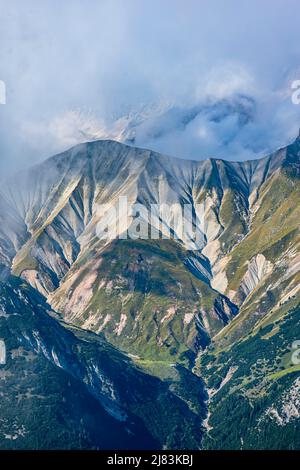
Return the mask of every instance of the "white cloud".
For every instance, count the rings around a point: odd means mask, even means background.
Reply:
[[[244,2],[213,0],[206,2],[195,0],[127,0],[90,0],[88,4],[80,0],[65,1],[47,0],[41,3],[31,0],[0,0],[0,45],[2,73],[0,77],[7,84],[7,105],[0,108],[0,165],[2,169],[10,162],[30,163],[82,141],[105,137],[121,140],[135,140],[136,144],[178,156],[200,158],[210,155],[233,159],[252,157],[288,142],[297,132],[300,120],[300,106],[292,105],[290,87],[291,77],[298,80],[300,32],[298,25],[300,5],[296,0],[278,0],[272,3],[256,0]],[[253,103],[244,101],[243,107],[249,106],[250,121],[241,125],[242,113],[231,110],[228,115],[221,116],[225,101],[237,104],[244,96],[251,98]],[[221,115],[215,119],[214,112]]]

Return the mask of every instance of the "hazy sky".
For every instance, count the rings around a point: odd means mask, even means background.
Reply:
[[[200,159],[213,156],[236,160],[256,157],[287,143],[296,136],[300,123],[300,107],[291,102],[291,80],[300,79],[300,0],[156,0],[0,0],[0,79],[7,84],[7,104],[0,106],[0,169],[2,173],[7,169],[30,164],[87,139],[111,137],[121,140],[134,135],[136,145],[149,147],[162,152],[186,158]]]

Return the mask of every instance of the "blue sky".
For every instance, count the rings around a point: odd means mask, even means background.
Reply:
[[[7,105],[0,105],[0,168],[2,172],[31,164],[82,141],[106,137],[126,141],[131,140],[134,144],[184,158],[202,159],[212,156],[234,160],[255,158],[291,141],[295,137],[300,126],[300,107],[291,102],[291,82],[300,78],[300,31],[299,26],[300,2],[295,0],[251,0],[245,1],[197,0],[67,0],[63,2],[55,0],[0,0],[0,79],[5,81],[7,89]]]

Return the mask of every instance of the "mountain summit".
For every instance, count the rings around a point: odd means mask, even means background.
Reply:
[[[57,350],[43,328],[43,339],[31,338],[31,333],[17,333],[33,352],[81,383],[87,383],[82,367],[90,375],[87,362],[76,355],[71,361],[80,361],[77,370],[69,363],[68,352],[79,340],[72,336],[78,331],[87,342],[94,342],[94,333],[130,357],[134,365],[164,383],[168,382],[178,401],[178,421],[190,410],[190,423],[205,426],[196,438],[192,431],[189,443],[176,434],[169,442],[170,446],[210,446],[209,432],[202,445],[202,431],[208,430],[207,405],[211,410],[217,443],[224,409],[218,399],[224,392],[237,393],[239,384],[248,379],[250,386],[242,400],[255,400],[251,394],[260,393],[250,380],[252,363],[247,370],[236,364],[235,348],[266,327],[274,340],[281,330],[280,323],[299,303],[299,219],[299,170],[300,142],[298,138],[294,143],[262,159],[242,162],[231,162],[215,159],[200,161],[181,160],[111,141],[99,141],[79,145],[15,176],[2,185],[0,192],[0,278],[3,285],[3,329],[12,303],[18,313],[29,301],[21,291],[25,288],[35,309],[42,308],[41,322],[46,316],[62,342]],[[199,238],[193,249],[171,228],[174,236],[169,239],[123,239],[120,235],[132,225],[132,219],[123,221],[115,239],[108,242],[98,237],[97,228],[104,215],[98,208],[106,204],[115,205],[120,197],[126,197],[129,204],[142,204],[146,209],[154,205],[191,205]],[[91,394],[110,415],[111,406],[99,391],[99,365],[92,363],[98,375],[83,393]],[[269,375],[285,371],[279,352]],[[164,445],[150,426],[149,445]],[[291,382],[284,384],[282,393],[289,394],[295,385]],[[162,217],[163,230],[170,231],[170,220]],[[124,409],[116,404],[117,413],[128,413],[128,403]],[[227,366],[218,362],[225,350]],[[103,437],[93,434],[87,445]],[[240,379],[229,392],[229,388],[239,373]],[[145,376],[139,376],[132,381],[132,388],[136,387],[134,380],[143,381]],[[266,393],[270,384],[267,380],[262,393]],[[258,414],[261,423],[269,424]],[[142,421],[148,415],[144,409]],[[122,361],[121,357],[114,356],[116,361]],[[207,383],[206,391],[201,376]]]

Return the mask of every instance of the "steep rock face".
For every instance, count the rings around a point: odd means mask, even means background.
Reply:
[[[230,343],[250,332],[256,324],[267,314],[272,317],[280,316],[284,311],[296,305],[299,298],[299,280],[300,273],[299,266],[300,234],[299,227],[300,211],[298,203],[300,196],[299,173],[300,151],[299,139],[286,149],[286,156],[281,168],[275,171],[272,176],[265,181],[253,210],[249,232],[224,260],[218,277],[225,288],[223,292],[234,302],[240,305],[240,316],[218,336],[218,342],[225,343]],[[249,262],[255,266],[260,258],[262,271],[256,268],[256,280],[251,291],[245,292],[244,279],[249,280]]]
[[[273,409],[284,422],[286,397],[291,397],[296,408],[294,375],[299,369],[287,363],[286,350],[297,331],[300,276],[299,192],[300,142],[298,138],[293,144],[261,160],[239,163],[210,160],[198,162],[175,159],[108,141],[85,144],[50,159],[2,185],[0,193],[0,336],[7,342],[8,364],[0,369],[0,383],[3,387],[3,448],[110,448],[135,447],[200,448],[204,423],[209,431],[204,444],[206,448],[273,447],[265,437],[258,445],[258,433],[279,432]],[[100,240],[96,230],[104,215],[103,204],[115,204],[125,195],[129,204],[140,203],[150,209],[150,204],[191,204],[198,241],[191,246],[189,236],[181,237],[174,227],[172,240]],[[61,432],[41,441],[43,422],[51,422]],[[133,219],[120,214],[117,235],[133,227]],[[287,429],[297,430],[295,408],[288,411]],[[210,393],[208,398],[201,379],[191,372],[197,356],[195,371],[205,377]],[[168,233],[171,223],[167,215],[162,221],[161,233]],[[241,416],[245,416],[240,432],[229,432]],[[102,337],[129,355],[132,361],[109,345]],[[10,412],[15,406],[21,419],[12,419]],[[54,314],[54,309],[61,312],[66,324]],[[258,399],[267,397],[262,407]],[[278,378],[280,382],[278,389],[273,385]],[[10,277],[11,270],[18,278]]]
[[[145,373],[130,360],[97,336],[78,329],[68,329],[50,309],[43,297],[21,280],[10,277],[5,284],[0,283],[0,336],[5,345],[6,353],[6,363],[0,366],[1,419],[0,434],[0,449],[92,449],[161,448],[165,446],[173,448],[200,448],[202,438],[201,417],[205,412],[205,394],[201,380],[186,370],[191,384],[190,391],[184,390],[181,381],[182,371],[174,369],[173,380],[166,383]]]
[[[272,270],[272,263],[266,259],[263,254],[259,254],[254,257],[248,262],[248,267],[246,272],[242,279],[240,287],[241,294],[247,297],[256,287],[263,278],[269,274]]]
[[[192,161],[176,159],[109,141],[102,141],[81,145],[55,157],[19,176],[1,189],[2,198],[12,209],[18,225],[2,246],[2,263],[24,278],[53,302],[53,306],[62,310],[68,319],[86,327],[102,332],[126,348],[133,345],[125,337],[126,328],[134,329],[136,318],[150,317],[155,327],[151,328],[156,346],[168,343],[167,338],[172,340],[169,348],[178,352],[177,336],[169,324],[172,314],[164,323],[169,333],[161,335],[155,312],[171,308],[181,312],[175,330],[193,329],[193,334],[189,331],[178,342],[199,348],[204,345],[236,315],[238,306],[242,312],[249,307],[248,315],[255,319],[253,304],[246,306],[252,295],[259,295],[259,302],[265,302],[264,296],[269,292],[266,282],[270,276],[262,275],[255,265],[262,255],[273,265],[272,286],[281,281],[278,273],[284,271],[287,277],[283,295],[294,292],[297,273],[294,262],[289,260],[294,252],[298,253],[295,207],[287,207],[286,194],[290,205],[297,194],[297,186],[288,184],[297,178],[299,144],[298,139],[294,144],[263,159],[241,163],[218,160]],[[140,284],[154,285],[157,277],[153,268],[144,270],[139,265],[134,279],[126,268],[127,260],[126,248],[121,250],[122,266],[111,264],[102,271],[103,258],[114,249],[115,245],[107,243],[97,237],[97,226],[104,216],[102,204],[116,204],[123,195],[128,198],[128,204],[139,202],[149,209],[151,204],[176,204],[180,207],[189,203],[194,213],[194,226],[198,236],[192,247],[188,237],[183,237],[173,228],[174,239],[168,249],[182,252],[171,261],[166,261],[163,248],[157,250],[152,239],[145,250],[150,254],[152,266],[163,259],[165,276],[164,292],[168,292],[172,283],[177,286],[173,295],[179,299],[179,305],[165,303],[165,294],[155,301],[153,311],[149,314],[147,304],[153,291],[141,291]],[[292,246],[282,259],[276,261],[266,252],[290,235]],[[284,233],[280,228],[280,213],[293,221],[295,232]],[[119,235],[131,227],[133,220],[121,215],[118,226]],[[285,189],[271,208],[269,202],[278,181]],[[167,216],[162,222],[162,234],[170,228],[170,221]],[[181,298],[181,290],[188,292],[190,300]],[[0,217],[10,221],[4,210]],[[260,233],[268,226],[265,238]],[[113,300],[108,300],[107,295],[111,290]],[[191,322],[184,322],[183,318],[192,318]],[[260,243],[254,243],[258,235]]]
[[[13,206],[6,197],[0,195],[0,212],[1,216],[0,235],[0,274],[7,270],[4,268],[10,268],[13,259],[16,253],[21,247],[28,237],[26,225],[23,219],[15,210]]]
[[[212,160],[201,162],[186,161],[162,156],[149,151],[131,148],[114,142],[106,141],[82,145],[55,157],[27,172],[18,176],[2,189],[3,196],[29,231],[29,242],[14,262],[14,269],[23,269],[22,263],[31,247],[37,245],[38,253],[33,255],[43,266],[45,263],[39,250],[48,243],[53,247],[57,239],[61,249],[56,265],[60,259],[65,264],[73,262],[79,247],[90,242],[95,233],[95,226],[98,220],[97,206],[106,203],[114,203],[119,196],[127,196],[129,203],[140,202],[149,207],[150,204],[190,204],[196,207],[198,218],[197,223],[202,239],[199,245],[200,249],[221,236],[227,231],[237,242],[239,236],[243,235],[243,225],[248,216],[249,198],[281,163],[284,151],[267,159],[241,164]],[[60,270],[52,261],[48,267],[60,278]],[[235,228],[240,228],[242,233],[234,233]]]

